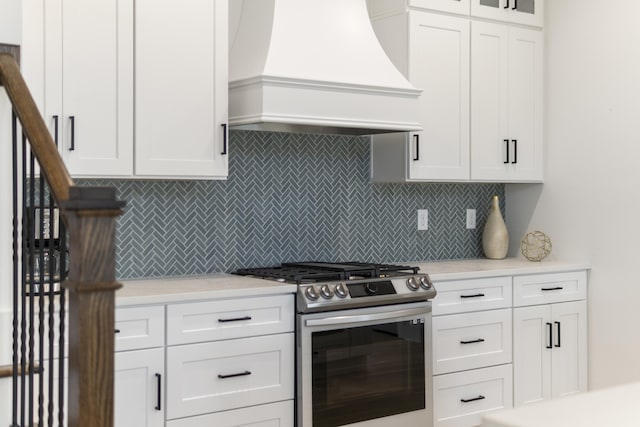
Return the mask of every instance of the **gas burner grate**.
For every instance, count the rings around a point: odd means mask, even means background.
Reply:
[[[233,274],[276,280],[299,284],[332,281],[388,277],[418,273],[419,268],[401,265],[365,263],[359,262],[332,263],[327,262],[311,262],[284,263],[280,266],[261,268],[238,269]]]

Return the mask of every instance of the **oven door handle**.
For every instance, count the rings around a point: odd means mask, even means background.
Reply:
[[[339,316],[316,319],[308,319],[304,322],[307,327],[320,326],[339,325],[359,323],[400,318],[411,316],[423,316],[429,313],[425,308],[416,308],[414,309],[398,310],[396,311],[370,314],[346,316]]]

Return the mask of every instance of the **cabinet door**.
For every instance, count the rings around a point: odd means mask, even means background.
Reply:
[[[551,340],[552,326],[551,305],[542,305],[517,308],[513,310],[513,359],[514,381],[514,406],[526,404],[551,398],[551,364],[553,347]]]
[[[410,22],[409,79],[415,86],[424,89],[420,101],[420,120],[424,130],[411,135],[407,142],[408,178],[412,180],[469,180],[469,66],[470,46],[469,38],[470,24],[468,19],[417,12],[410,14]]]
[[[510,146],[510,162],[508,166],[510,180],[541,181],[543,177],[543,128],[542,124],[543,118],[543,37],[541,31],[516,28],[512,26],[509,33],[509,81],[508,115]]]
[[[544,7],[544,0],[471,0],[471,13],[473,16],[510,22],[539,27],[543,27]]]
[[[63,158],[72,175],[89,176],[126,176],[132,174],[133,142],[133,3],[125,0],[103,0],[88,2],[81,0],[54,0],[47,7],[46,26],[51,37],[47,38],[47,54],[62,58],[61,69],[46,69],[47,73],[52,72],[53,79],[59,71],[61,77],[60,86],[52,87],[45,100],[59,108],[47,108],[48,113],[59,115],[61,130],[60,144]],[[61,100],[57,95],[62,86]]]
[[[163,378],[164,368],[164,348],[143,350],[115,353],[114,414],[114,425],[120,427],[137,427],[164,426]]]
[[[227,1],[191,0],[181,3],[167,1],[137,0],[136,5],[136,158],[135,175],[216,178],[227,178],[226,138],[227,104]]]
[[[521,29],[505,25],[482,22],[472,22],[472,71],[471,82],[472,90],[471,123],[472,165],[471,178],[477,180],[512,182],[537,182],[543,179],[543,159],[542,118],[543,82],[542,33],[537,30]]]
[[[471,179],[476,180],[502,181],[506,179],[506,169],[510,161],[507,157],[509,144],[508,109],[508,71],[509,27],[504,25],[473,21],[471,29],[471,162]]]
[[[553,344],[551,382],[552,380],[552,399],[587,390],[587,312],[586,301],[577,301],[575,302],[552,304],[553,324]]]

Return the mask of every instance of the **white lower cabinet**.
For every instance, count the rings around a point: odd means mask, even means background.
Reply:
[[[514,398],[516,406],[563,396],[587,390],[587,316],[586,300],[570,302],[514,308]]]
[[[434,425],[441,427],[461,427],[476,426],[480,424],[483,413],[494,410],[512,407],[512,364],[507,364],[498,366],[448,374],[434,377]]]
[[[152,349],[120,352],[115,353],[115,383],[114,421],[116,427],[139,427],[164,426],[164,420],[164,348],[156,348]]]
[[[563,396],[587,390],[587,270],[568,270],[548,273],[443,281],[433,283],[439,293],[433,301],[432,337],[433,341],[433,363],[434,427],[470,427],[480,425],[486,412]]]
[[[294,337],[292,333],[171,347],[167,348],[167,388],[168,392],[167,419],[172,419],[249,406],[272,401],[290,400],[293,396]]]
[[[166,427],[209,427],[213,426],[220,427],[294,427],[293,419],[294,407],[293,400],[286,401],[221,412],[171,421],[167,421]]]
[[[479,425],[483,414],[489,411],[512,407],[513,400],[512,383],[512,277],[491,277],[434,283],[438,293],[433,303],[432,335],[433,339],[433,361],[434,427],[467,427]]]
[[[167,427],[232,426],[273,427],[293,427],[294,371],[295,367],[294,308],[294,295],[277,295],[174,304],[167,305],[167,339],[166,358],[167,380],[166,413]]]

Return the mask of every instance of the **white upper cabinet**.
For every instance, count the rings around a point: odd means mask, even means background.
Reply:
[[[23,4],[24,42],[21,53],[25,59],[23,69],[28,85],[33,88],[35,99],[54,138],[57,142],[63,158],[71,174],[75,176],[131,176],[133,166],[133,4],[123,0],[102,0],[89,3],[79,0],[25,0]]]
[[[538,182],[543,180],[543,112],[542,108],[543,96],[543,37],[541,32],[498,24],[473,21],[471,33],[471,100],[471,179],[483,181],[525,182]]]
[[[227,117],[228,113],[227,90],[227,25],[228,13],[226,1],[192,0],[183,3],[149,0],[136,0],[135,45],[136,49],[135,110],[136,118],[135,141],[135,174],[141,176],[224,178],[228,175]]]
[[[544,7],[544,0],[471,0],[471,14],[478,17],[491,19],[514,23],[539,27],[543,27]]]
[[[187,3],[114,0],[83,1],[79,0],[24,0],[23,5],[23,72],[70,172],[73,177],[174,178],[224,179],[228,175],[227,162],[227,72],[228,4],[226,0],[191,0]]]
[[[390,57],[416,87],[424,89],[420,99],[420,120],[423,130],[415,133],[377,135],[372,138],[372,180],[377,181],[431,180],[456,181],[469,179],[469,88],[470,24],[468,19],[416,11],[410,11],[405,14],[394,16],[374,22],[377,34]],[[406,34],[403,40],[398,34]]]

